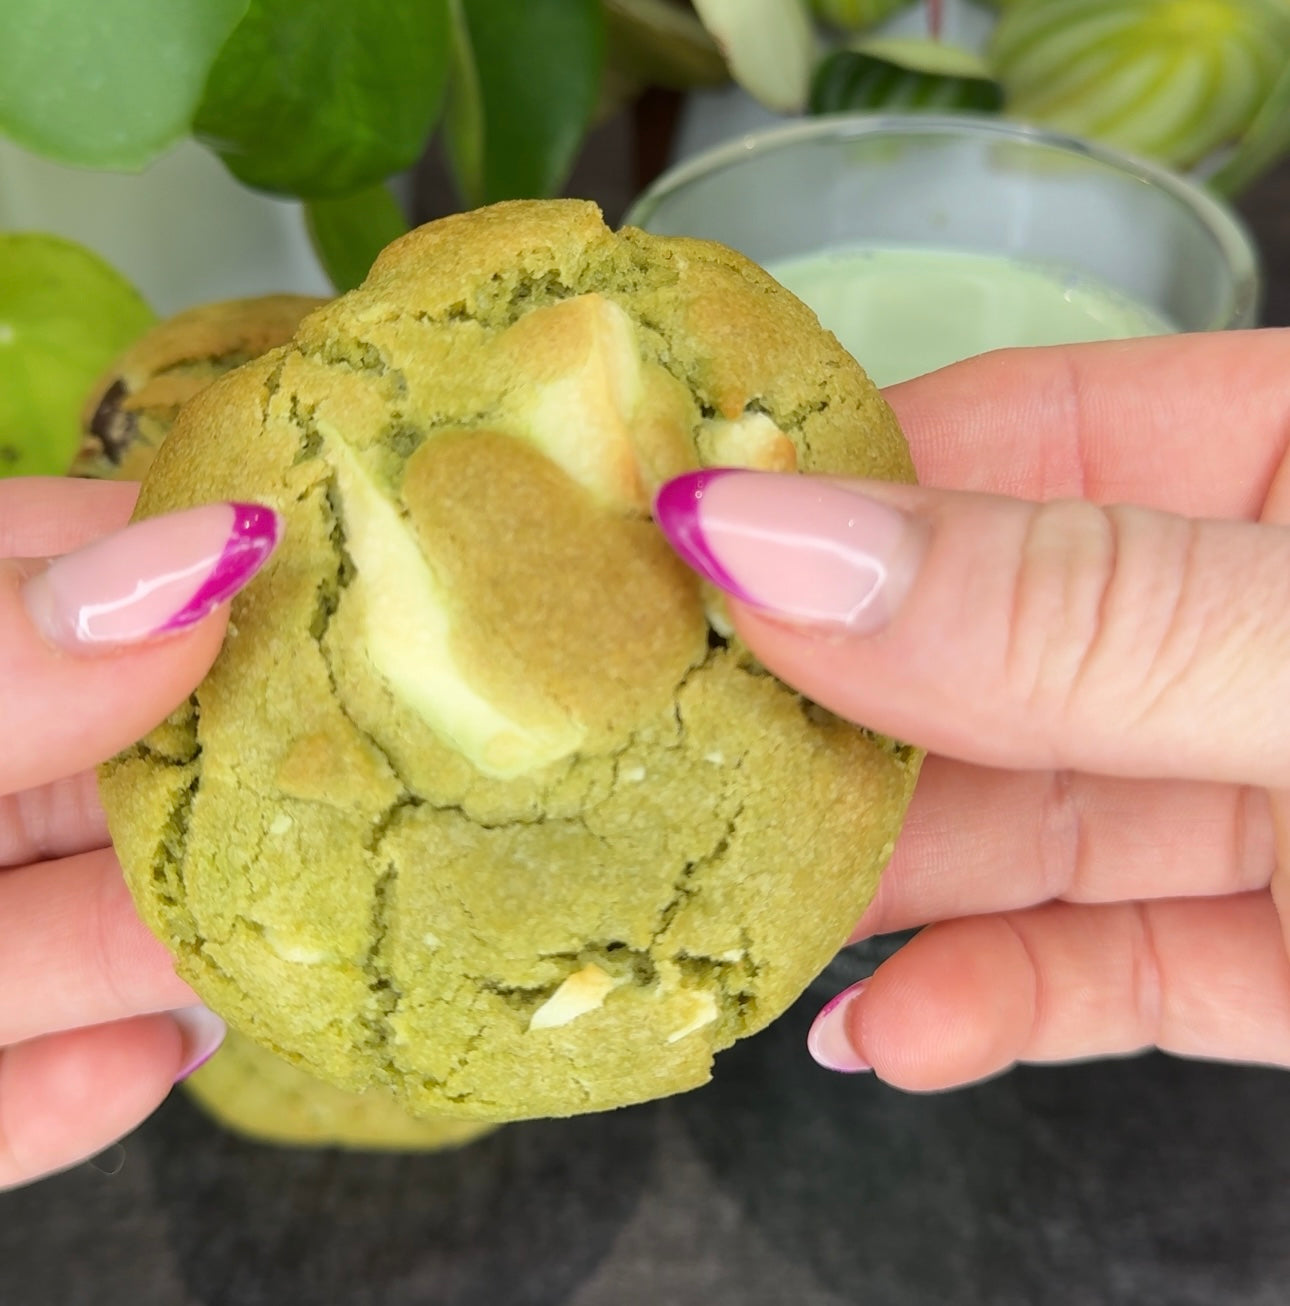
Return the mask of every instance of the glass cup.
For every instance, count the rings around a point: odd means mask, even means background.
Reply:
[[[830,250],[879,247],[943,258],[946,252],[988,255],[1062,272],[1067,281],[1052,277],[1054,293],[1070,297],[1074,277],[1115,294],[1157,326],[1104,332],[1109,335],[1228,329],[1255,325],[1260,291],[1257,257],[1248,234],[1231,210],[1191,181],[1153,164],[1096,144],[990,118],[917,115],[841,115],[808,120],[742,137],[673,167],[637,199],[624,221],[653,232],[716,239],[775,271],[787,261]],[[952,355],[907,368],[906,376],[993,346],[1056,342],[1033,336],[1035,320],[1006,321],[1009,299],[981,300],[980,318],[993,317],[992,335],[977,348],[946,344]],[[850,341],[837,322],[838,286],[818,301],[784,276],[846,343]],[[917,284],[925,315],[936,297],[926,277]],[[871,365],[879,383],[902,378]],[[1090,334],[1065,338],[1099,338],[1096,323]]]
[[[1056,266],[1093,279],[1165,320],[1163,330],[1198,331],[1253,326],[1257,317],[1260,283],[1256,253],[1241,223],[1229,209],[1189,180],[1106,147],[989,118],[862,115],[820,118],[749,134],[674,166],[637,199],[624,221],[655,233],[693,236],[721,241],[776,272],[777,265],[828,250],[861,246],[975,253]],[[812,987],[817,998],[836,991],[870,972],[907,937],[887,935],[844,950]],[[1029,344],[1026,322],[1017,322],[1014,335],[994,344]],[[847,333],[828,319],[827,305],[811,303],[847,345]],[[928,284],[922,279],[909,295],[925,302]]]

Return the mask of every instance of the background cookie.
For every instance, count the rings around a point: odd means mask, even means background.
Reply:
[[[75,476],[141,480],[161,442],[169,432],[181,405],[218,377],[289,339],[303,315],[326,301],[312,297],[283,294],[223,301],[195,307],[165,320],[144,334],[101,378],[88,398],[82,416],[83,439],[69,473]]]
[[[593,205],[567,201],[505,204],[432,223],[389,246],[362,287],[305,318],[292,343],[232,373],[187,404],[143,488],[141,515],[226,497],[263,501],[285,515],[285,544],[236,603],[224,651],[192,701],[103,772],[113,837],[144,916],[176,953],[180,972],[233,1025],[341,1087],[391,1086],[414,1111],[502,1119],[601,1109],[690,1088],[708,1078],[713,1052],[775,1018],[834,954],[872,894],[914,784],[917,754],[824,714],[754,664],[648,519],[653,489],[665,478],[702,462],[910,479],[913,470],[894,418],[861,370],[805,307],[744,258],[705,243],[607,231]]]
[[[377,1088],[361,1095],[332,1087],[298,1069],[231,1029],[217,1054],[184,1082],[184,1087],[205,1111],[225,1127],[259,1141],[285,1145],[328,1146],[369,1150],[429,1151],[460,1146],[495,1129],[489,1122],[457,1118],[411,1116],[389,1093]]]
[[[326,301],[302,296],[277,295],[213,303],[190,310],[157,324],[117,360],[97,385],[84,411],[84,438],[73,474],[110,479],[135,479],[144,475],[182,404],[212,381],[248,359],[288,340],[304,314]],[[429,1150],[459,1145],[491,1129],[470,1121],[412,1117],[382,1088],[355,1095],[321,1082],[232,1030],[214,1058],[183,1082],[183,1087],[216,1120],[235,1131],[264,1142],[374,1149]]]

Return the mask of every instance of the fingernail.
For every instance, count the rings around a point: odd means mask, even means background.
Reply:
[[[85,652],[137,643],[192,626],[244,586],[268,558],[281,535],[281,520],[271,508],[249,503],[219,503],[140,521],[59,559],[23,583],[23,598],[34,623],[49,641],[71,652]]]
[[[222,1044],[228,1028],[221,1018],[204,1006],[195,1005],[175,1010],[168,1013],[180,1029],[183,1040],[183,1060],[174,1082],[178,1083],[193,1073],[208,1061]]]
[[[859,1053],[851,1039],[849,1028],[849,1014],[868,984],[867,978],[852,986],[836,996],[820,1011],[812,1025],[807,1038],[808,1051],[816,1062],[827,1069],[844,1073],[856,1073],[869,1071],[873,1068]]]
[[[887,624],[912,585],[922,550],[922,531],[899,510],[822,478],[719,468],[687,473],[662,485],[655,502],[655,520],[681,558],[702,576],[742,602],[791,621],[837,628],[853,634],[873,634]]]

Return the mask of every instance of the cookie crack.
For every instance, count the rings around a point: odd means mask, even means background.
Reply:
[[[358,336],[337,331],[321,345],[297,344],[293,347],[298,356],[311,362],[341,369],[357,375],[367,374],[390,379],[399,392],[406,392],[406,378],[401,370],[393,365],[379,346]]]
[[[281,380],[288,356],[288,352],[285,348],[265,380],[261,404],[261,430],[267,429],[270,418],[270,409],[273,401],[281,387]]]
[[[365,1048],[378,1065],[380,1077],[398,1092],[406,1075],[391,1050],[397,1037],[392,1022],[404,996],[389,960],[386,947],[393,923],[400,873],[398,859],[392,856],[387,858],[373,885],[370,926],[370,942],[359,964],[365,978],[368,991],[368,1007],[359,1018],[365,1034]],[[406,793],[386,809],[374,824],[364,847],[375,860],[380,861],[386,840],[408,813],[425,805],[421,797]],[[423,1084],[428,1088],[439,1081],[422,1076]]]
[[[343,515],[343,503],[334,471],[322,484],[323,509],[330,518],[329,542],[336,561],[336,572],[323,578],[317,587],[315,612],[308,632],[316,645],[327,678],[329,691],[338,711],[353,730],[384,762],[400,785],[401,792],[392,806],[419,797],[392,757],[376,738],[355,719],[346,704],[338,686],[335,668],[326,639],[333,618],[339,607],[341,592],[352,582],[356,570],[347,549]]]
[[[686,901],[697,892],[696,879],[721,861],[727,854],[736,833],[739,819],[747,805],[741,800],[726,822],[724,832],[710,851],[701,857],[687,861],[673,882],[671,897],[659,912],[658,924],[652,934],[652,948],[661,946],[662,940]]]
[[[170,767],[191,768],[191,775],[185,787],[175,796],[149,869],[150,878],[166,922],[166,933],[178,939],[181,950],[205,960],[201,937],[187,900],[184,864],[186,860],[189,830],[193,808],[202,783],[201,748],[196,736],[199,705],[195,695],[191,698],[193,753],[187,761],[177,762],[155,752],[142,741],[133,750],[141,757],[156,757]]]
[[[202,777],[199,758],[195,757],[188,765],[194,769],[188,785],[176,796],[151,869],[153,883],[157,886],[163,902],[188,924],[189,929],[184,933],[194,935],[191,913],[179,906],[185,901],[184,862],[186,858],[188,834],[192,809],[199,791]]]
[[[194,368],[209,369],[221,371],[232,370],[262,356],[262,352],[252,352],[244,348],[227,350],[221,353],[187,355],[173,359],[153,374],[151,379],[167,378]]]
[[[384,953],[384,945],[391,926],[392,905],[397,889],[399,870],[397,861],[390,859],[373,885],[371,916],[371,941],[360,965],[366,977],[369,996],[369,1008],[360,1018],[366,1033],[366,1047],[392,1075],[397,1073],[386,1050],[393,1040],[394,1034],[390,1021],[403,995],[392,974]]]
[[[452,814],[458,816],[475,828],[486,830],[503,830],[550,823],[552,819],[542,812],[535,812],[531,814],[522,814],[504,818],[487,818],[471,813],[463,803],[435,803],[428,800],[422,800],[429,809],[437,813]],[[564,823],[586,824],[575,814],[567,818],[559,818]]]

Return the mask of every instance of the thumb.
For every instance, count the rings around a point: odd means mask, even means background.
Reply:
[[[1083,501],[1032,502],[908,486],[718,469],[688,474],[664,485],[655,507],[658,524],[693,568],[732,596],[737,630],[764,665],[819,704],[863,725],[953,757],[994,766],[1068,768],[1112,774],[1203,778],[1273,785],[1290,785],[1290,746],[1279,708],[1290,699],[1290,530],[1276,526],[1189,519],[1131,507],[1099,507]]]
[[[146,733],[191,692],[213,661],[225,628],[220,618],[204,621],[258,570],[275,545],[280,529],[276,513],[255,504],[217,504],[138,522],[49,562],[0,561],[0,718],[7,738],[0,752],[0,794],[32,788],[97,763]]]

